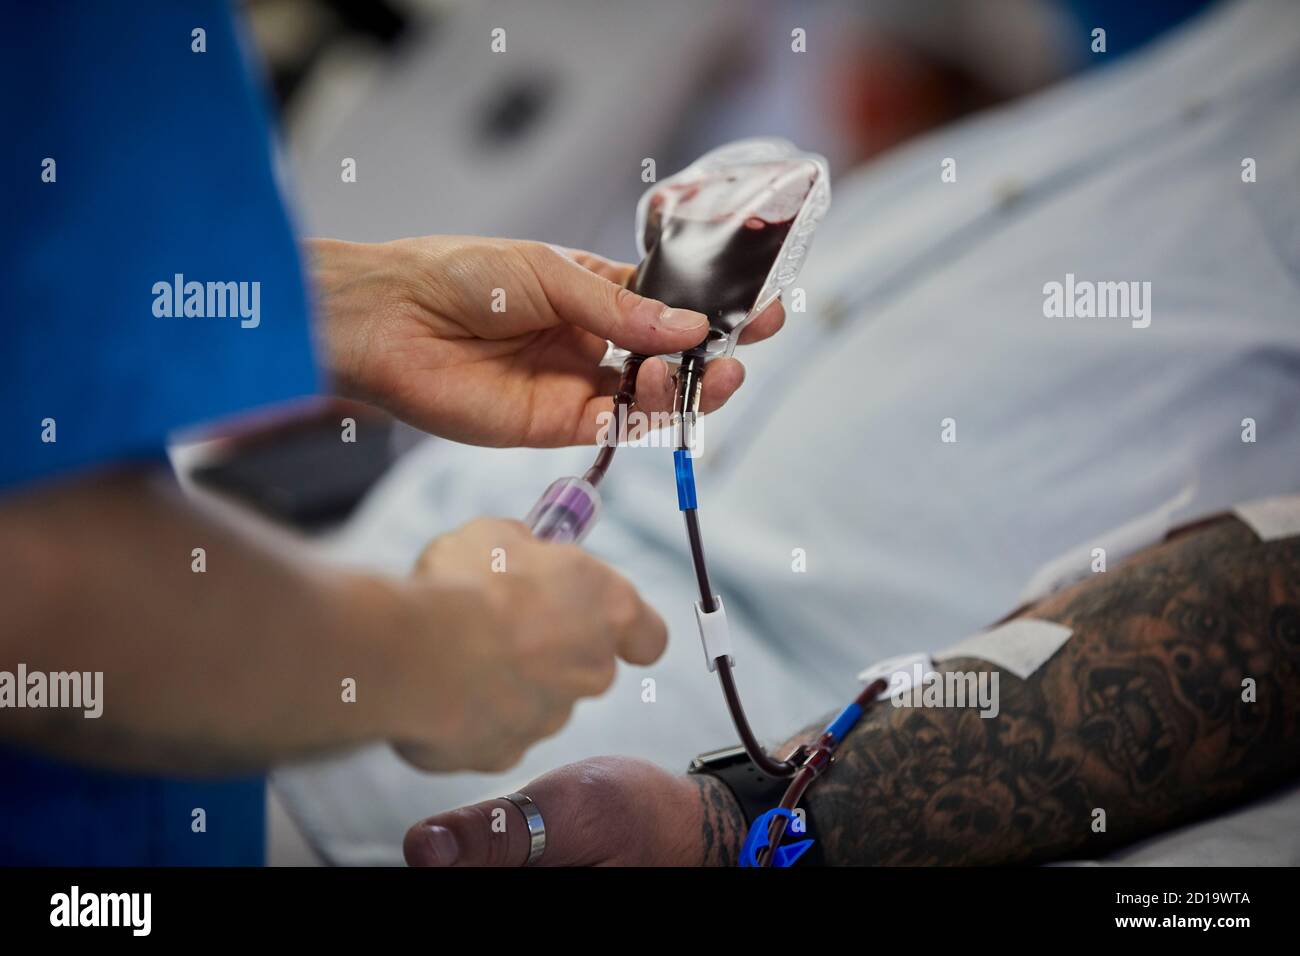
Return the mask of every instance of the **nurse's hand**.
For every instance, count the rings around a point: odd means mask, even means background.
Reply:
[[[625,757],[599,757],[562,767],[542,776],[521,788],[541,813],[546,833],[546,846],[536,866],[674,866],[735,865],[746,829],[739,805],[721,782],[710,776],[673,774],[647,761]],[[417,823],[408,830],[403,847],[406,860],[411,866],[522,866],[529,855],[529,833],[522,813],[508,801],[497,799],[446,812]]]
[[[626,579],[576,546],[539,542],[520,521],[481,518],[435,540],[419,559],[415,573],[417,598],[428,611],[417,624],[395,684],[402,699],[387,702],[406,717],[406,726],[393,735],[397,751],[421,769],[499,771],[515,765],[529,745],[560,730],[578,699],[603,693],[614,680],[617,659],[640,665],[652,664],[663,652],[668,637],[664,622],[641,598]]]
[[[602,414],[610,411],[620,372],[599,366],[607,339],[636,353],[655,355],[673,353],[699,344],[708,331],[706,316],[635,295],[624,287],[634,268],[582,252],[563,253],[542,243],[484,238],[435,236],[376,244],[311,239],[308,246],[322,307],[324,354],[336,388],[347,396],[372,402],[421,429],[454,440],[478,445],[547,447],[595,442]],[[643,412],[671,412],[672,388],[666,363],[652,358],[638,372],[636,399]],[[721,406],[743,381],[743,367],[734,357],[711,361],[704,376],[701,409],[706,412]],[[746,328],[741,341],[753,342],[777,332],[785,318],[778,300]]]

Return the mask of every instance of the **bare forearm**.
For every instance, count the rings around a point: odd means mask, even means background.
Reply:
[[[393,704],[399,699],[405,602],[395,598],[399,585],[295,563],[259,549],[197,513],[162,482],[140,473],[97,478],[5,501],[0,510],[0,582],[5,610],[0,650],[0,668],[13,672],[20,661],[30,670],[103,672],[103,716],[86,720],[81,710],[7,709],[0,711],[0,735],[55,753],[129,768],[203,772],[259,765],[397,733]],[[343,702],[342,680],[357,680],[356,703]],[[193,550],[203,548],[205,570],[195,571]]]
[[[805,798],[831,863],[972,864],[1043,861],[1081,854],[1098,855],[1141,836],[1201,817],[1263,791],[1300,770],[1300,538],[1264,543],[1233,518],[1179,536],[1032,609],[1025,616],[1066,624],[1074,633],[1058,653],[1026,681],[1002,671],[999,715],[985,720],[973,709],[900,709],[885,703],[873,709],[842,746],[836,766]],[[988,670],[987,662],[946,661],[952,670]],[[1254,701],[1242,699],[1247,677],[1254,681]],[[1105,811],[1105,831],[1096,830],[1097,810]]]

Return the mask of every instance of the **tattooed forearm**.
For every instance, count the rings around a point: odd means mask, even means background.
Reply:
[[[744,840],[745,822],[738,805],[724,783],[713,777],[701,774],[692,774],[686,778],[698,789],[702,822],[701,831],[703,856],[699,864],[707,866],[734,866],[737,862],[739,848]]]
[[[1106,574],[1100,574],[1023,612],[1023,616],[1058,622],[1074,630],[1060,652],[1026,680],[1000,673],[1000,714],[985,720],[973,709],[901,709],[884,702],[872,709],[841,747],[836,767],[805,797],[829,863],[925,864],[1035,862],[1078,855],[1095,856],[1139,837],[1207,815],[1300,773],[1300,537],[1264,543],[1234,518],[1224,518],[1170,539]],[[988,670],[984,661],[946,661],[945,669]],[[1094,829],[1095,810],[1105,811],[1105,832]]]

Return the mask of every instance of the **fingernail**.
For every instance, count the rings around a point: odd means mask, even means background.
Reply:
[[[431,825],[423,828],[422,864],[430,866],[452,866],[459,858],[459,847],[453,832],[443,827]]]
[[[707,323],[707,318],[700,313],[691,310],[665,307],[659,316],[659,320],[663,326],[674,331],[689,331],[703,328]]]

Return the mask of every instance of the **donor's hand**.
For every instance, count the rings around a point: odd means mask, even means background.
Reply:
[[[744,838],[744,821],[738,804],[723,784],[710,776],[672,774],[645,760],[612,756],[573,763],[541,776],[522,789],[543,816],[547,844],[536,866],[675,866],[734,865]],[[439,814],[410,827],[404,841],[404,856],[411,866],[521,866],[529,857],[530,837],[523,813],[507,800],[497,799]]]

